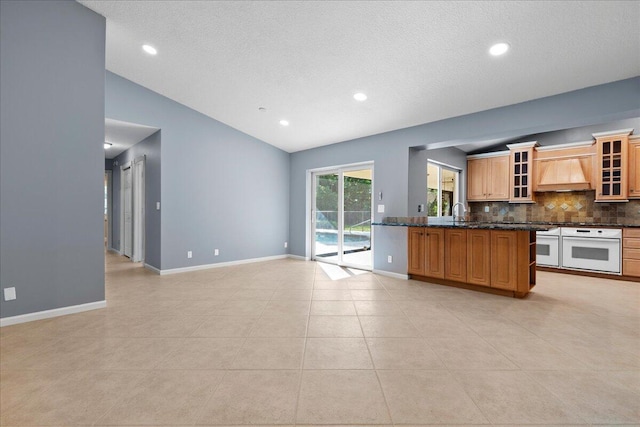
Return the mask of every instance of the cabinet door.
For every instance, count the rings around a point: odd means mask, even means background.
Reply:
[[[512,231],[499,231],[493,230],[491,233],[491,287],[509,290],[516,290],[517,286],[517,233]]]
[[[490,266],[491,253],[490,230],[479,230],[469,229],[467,232],[467,282],[479,285],[490,286],[491,280]]]
[[[487,181],[487,200],[509,200],[509,181],[510,183],[509,162],[510,157],[508,154],[504,156],[494,157],[488,158],[489,162]]]
[[[445,278],[452,281],[466,282],[467,278],[467,230],[457,229],[445,229],[445,256],[444,260],[445,264]]]
[[[629,145],[629,159],[628,163],[629,177],[629,197],[634,198],[640,198],[640,140],[639,142],[635,142]]]
[[[426,247],[425,244],[426,241],[424,233],[425,228],[415,227],[408,227],[408,274],[423,275],[425,274]]]
[[[626,200],[628,196],[627,186],[628,182],[627,167],[628,136],[624,135],[613,135],[615,136],[602,137],[596,138],[598,157],[598,170],[596,194],[596,201]]]
[[[444,278],[445,274],[444,269],[444,251],[445,247],[444,238],[444,228],[428,228],[426,235],[426,263],[425,268],[426,272],[426,276],[437,278]]]
[[[510,157],[510,202],[529,202],[533,201],[533,179],[533,148],[513,150]]]
[[[488,159],[470,159],[467,163],[467,201],[480,200],[486,200],[486,195],[485,184],[488,171]]]

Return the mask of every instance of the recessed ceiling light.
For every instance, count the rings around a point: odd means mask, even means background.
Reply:
[[[157,51],[153,46],[145,44],[142,47],[144,51],[151,55],[156,55],[157,53]]]
[[[354,99],[361,102],[366,100],[367,99],[367,95],[363,93],[357,93],[353,95]]]
[[[504,54],[509,50],[510,46],[508,43],[500,42],[502,43],[497,43],[495,44],[489,49],[489,53],[494,56],[499,56]]]
[[[289,126],[289,122],[286,120],[280,120],[280,125],[285,126]]]
[[[257,109],[261,112],[266,112],[266,108],[264,107],[260,107]]]
[[[109,149],[112,145],[112,144],[105,141],[104,144],[104,149]]]

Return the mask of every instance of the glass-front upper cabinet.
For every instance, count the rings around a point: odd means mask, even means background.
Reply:
[[[513,203],[534,203],[533,182],[533,169],[534,165],[533,158],[533,150],[538,144],[534,141],[506,145],[510,151],[510,190],[509,201]]]
[[[611,132],[597,133],[592,135],[596,139],[597,153],[597,172],[596,201],[627,201],[628,195],[628,139],[633,129],[626,129]]]

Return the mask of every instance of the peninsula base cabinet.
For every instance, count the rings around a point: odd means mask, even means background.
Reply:
[[[535,284],[535,231],[423,227],[409,227],[408,272],[411,278],[447,285],[459,286],[481,290],[491,289],[497,293],[523,298]]]

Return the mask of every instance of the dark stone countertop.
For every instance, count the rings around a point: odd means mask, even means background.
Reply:
[[[423,227],[452,228],[485,229],[498,229],[522,231],[544,231],[559,227],[581,227],[604,228],[640,228],[640,224],[585,223],[565,222],[561,223],[555,222],[527,222],[523,223],[507,222],[460,221],[451,222],[431,223],[393,222],[376,222],[372,225],[386,226]]]
[[[512,223],[502,223],[480,222],[467,221],[465,222],[458,222],[428,223],[410,223],[388,222],[373,223],[373,225],[384,226],[424,227],[433,228],[453,228],[476,229],[493,229],[502,230],[525,231],[545,231],[558,227],[554,225],[544,224]]]

